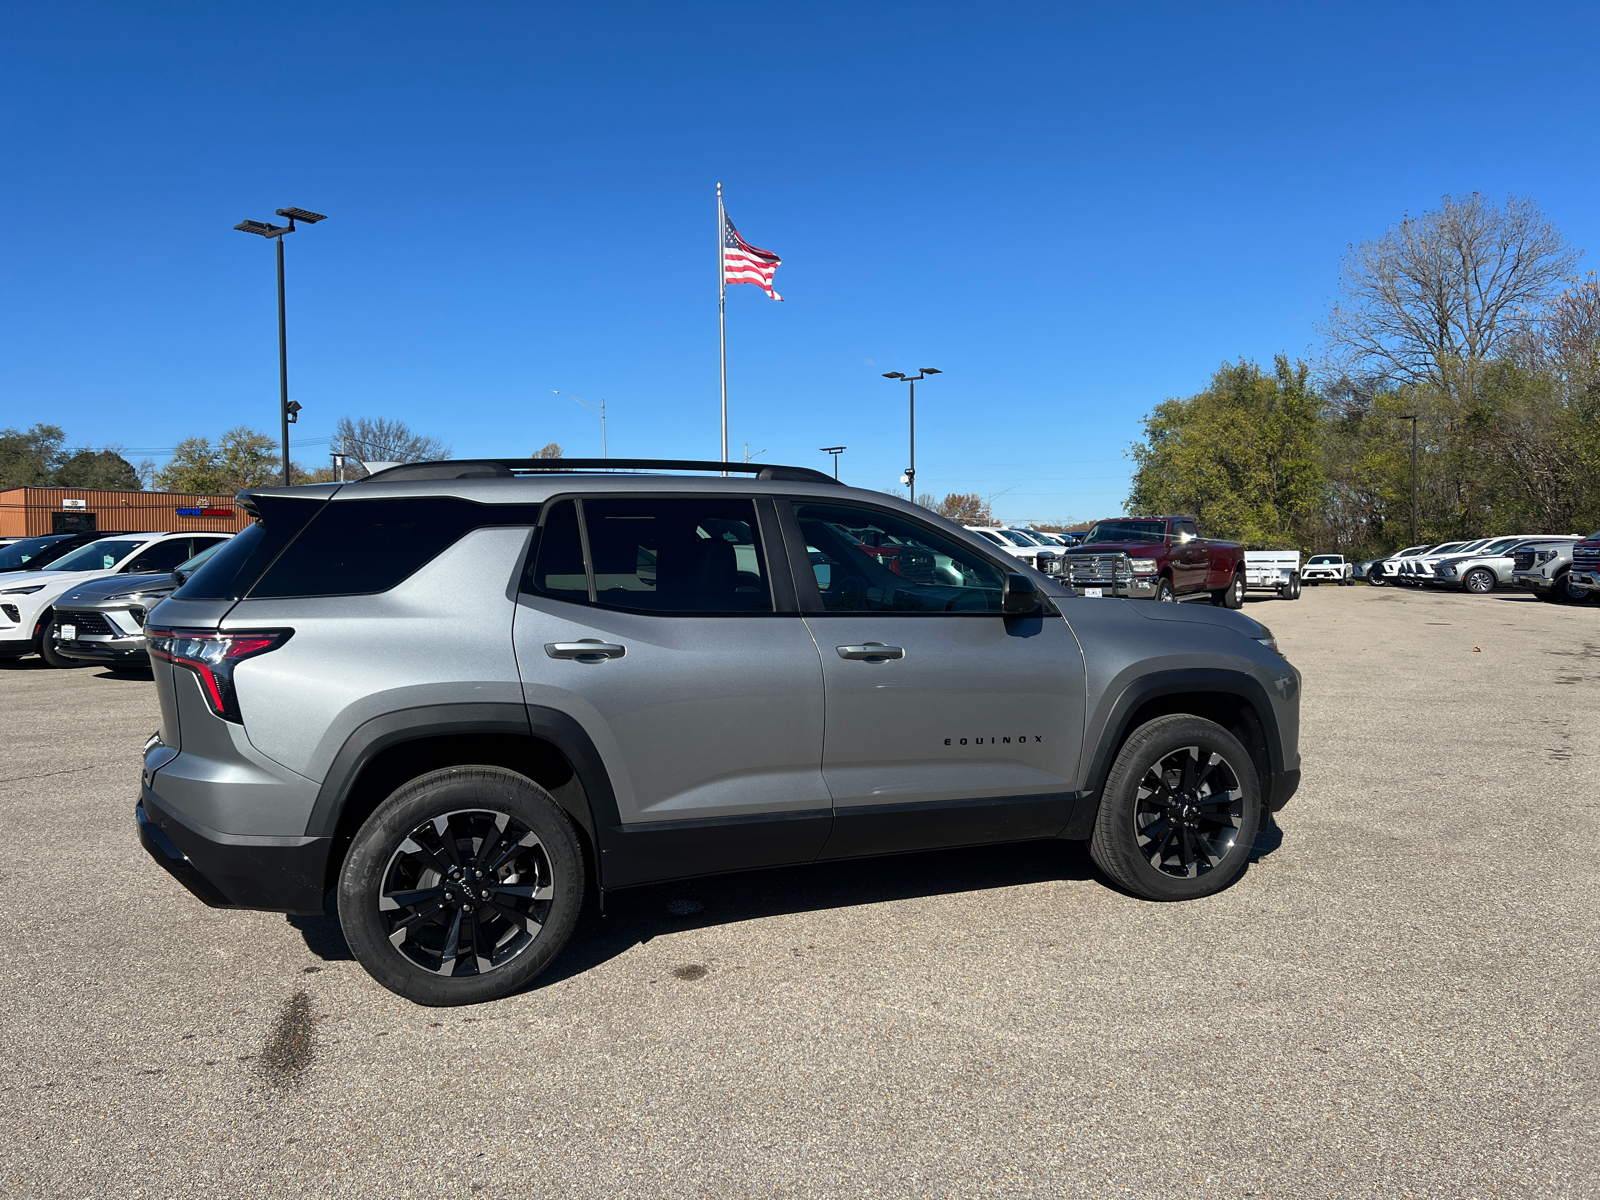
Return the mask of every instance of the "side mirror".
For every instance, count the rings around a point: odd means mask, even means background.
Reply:
[[[171,573],[171,578],[174,583],[181,586],[185,583],[188,577],[189,573],[179,569],[174,569]]]
[[[1002,612],[1008,616],[1029,616],[1037,614],[1042,606],[1036,584],[1027,576],[1009,573],[1005,575],[1002,593]]]

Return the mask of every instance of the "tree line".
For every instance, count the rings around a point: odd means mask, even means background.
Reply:
[[[1343,259],[1339,298],[1321,324],[1322,355],[1314,365],[1279,355],[1270,366],[1242,360],[1221,365],[1201,393],[1160,403],[1143,419],[1142,438],[1129,448],[1135,467],[1127,503],[1130,511],[1193,513],[1209,533],[1255,544],[1369,557],[1411,542],[1414,519],[1419,541],[1432,542],[1503,533],[1587,533],[1600,526],[1600,276],[1575,274],[1579,253],[1530,200],[1513,198],[1501,205],[1475,194],[1444,199],[1439,209],[1400,221],[1380,236],[1351,247]],[[1417,437],[1415,508],[1412,487],[1412,417]]]
[[[97,450],[69,447],[62,428],[40,422],[27,431],[0,428],[0,490],[18,487],[61,487],[129,491],[149,490],[194,494],[231,495],[246,488],[276,486],[283,482],[281,443],[269,435],[243,426],[233,428],[214,441],[204,436],[180,440],[169,461],[159,467],[147,458],[135,466],[116,447]],[[435,437],[415,433],[401,420],[340,417],[331,444],[345,456],[344,479],[364,478],[366,462],[409,462],[448,458],[452,449]],[[290,483],[334,482],[340,471],[332,462],[311,469],[291,460]],[[553,442],[535,453],[543,457],[561,457],[560,447]]]

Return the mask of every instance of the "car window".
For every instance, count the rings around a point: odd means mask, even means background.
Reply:
[[[42,553],[54,545],[67,539],[71,535],[54,535],[23,539],[0,549],[0,572],[19,569],[40,557]]]
[[[994,544],[1002,546],[1006,544],[995,532],[987,530],[971,530],[982,538]]]
[[[145,544],[145,539],[135,540],[109,539],[90,543],[52,563],[42,569],[52,571],[88,571],[113,569],[119,561]]]
[[[123,572],[132,574],[143,573],[170,572],[192,555],[190,538],[177,538],[152,544],[133,558]]]
[[[1330,564],[1334,564],[1339,561],[1339,557],[1332,555],[1317,555],[1308,560],[1308,565]]]
[[[995,531],[1004,542],[1016,547],[1032,548],[1032,543],[1025,537],[1015,531],[1007,529]]]
[[[1127,542],[1161,542],[1165,535],[1165,523],[1159,520],[1149,521],[1126,520],[1099,522],[1093,526],[1080,544]]]
[[[1184,536],[1190,539],[1197,539],[1199,535],[1193,521],[1181,520],[1174,523],[1174,532],[1179,535]]]
[[[659,613],[726,613],[772,611],[768,574],[758,539],[754,503],[751,499],[692,498],[586,499],[582,509],[597,604]]]
[[[1501,539],[1492,542],[1483,548],[1483,553],[1487,555],[1499,554],[1519,544],[1519,539],[1514,537]]]
[[[325,502],[248,592],[250,598],[274,598],[359,595],[382,592],[396,586],[471,531],[484,527],[531,525],[538,519],[537,505],[483,505],[459,498],[437,496],[340,500]],[[193,576],[197,580],[225,556],[220,554]]]
[[[825,611],[832,612],[1000,613],[1004,573],[973,551],[896,514],[852,505],[796,504],[795,514],[807,547]]]

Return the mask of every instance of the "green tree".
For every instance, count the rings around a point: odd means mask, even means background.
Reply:
[[[93,451],[85,449],[77,451],[60,464],[52,474],[52,481],[57,486],[75,488],[129,491],[141,490],[141,482],[137,469],[119,454],[111,450]]]
[[[63,456],[65,434],[61,427],[40,423],[25,432],[15,429],[0,429],[0,489],[30,486],[49,486]]]
[[[222,495],[254,487],[274,486],[281,482],[281,461],[278,445],[270,436],[240,426],[223,434],[216,447],[205,437],[190,437],[179,442],[170,461],[155,476],[156,485],[162,491]],[[307,472],[291,463],[291,481],[297,483],[308,480]]]
[[[1271,373],[1246,360],[1220,367],[1206,390],[1186,399],[1168,399],[1144,418],[1144,440],[1130,447],[1136,467],[1127,504],[1131,512],[1193,514],[1210,535],[1236,538],[1252,544],[1306,545],[1317,521],[1326,488],[1320,443],[1321,399],[1309,382],[1309,367],[1278,355]]]

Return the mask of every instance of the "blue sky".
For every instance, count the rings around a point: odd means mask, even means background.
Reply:
[[[751,286],[728,292],[731,441],[771,461],[827,466],[817,447],[842,444],[848,482],[891,488],[906,462],[905,395],[881,371],[942,368],[918,393],[918,490],[992,492],[1005,519],[1090,518],[1120,511],[1138,418],[1162,398],[1195,392],[1223,360],[1311,354],[1345,246],[1452,192],[1531,195],[1578,245],[1598,248],[1595,57],[1600,11],[1594,4],[1034,5],[1029,4],[276,6],[9,4],[1,43],[0,426],[60,423],[74,444],[125,446],[132,457],[240,424],[276,430],[275,296],[270,245],[230,226],[296,204],[331,216],[288,240],[291,394],[304,405],[295,456],[314,466],[339,415],[397,416],[468,455],[523,455],[553,439],[573,454],[599,453],[598,421],[551,389],[609,401],[612,455],[715,457],[718,437],[714,183],[747,240],[781,254],[779,305]]]

